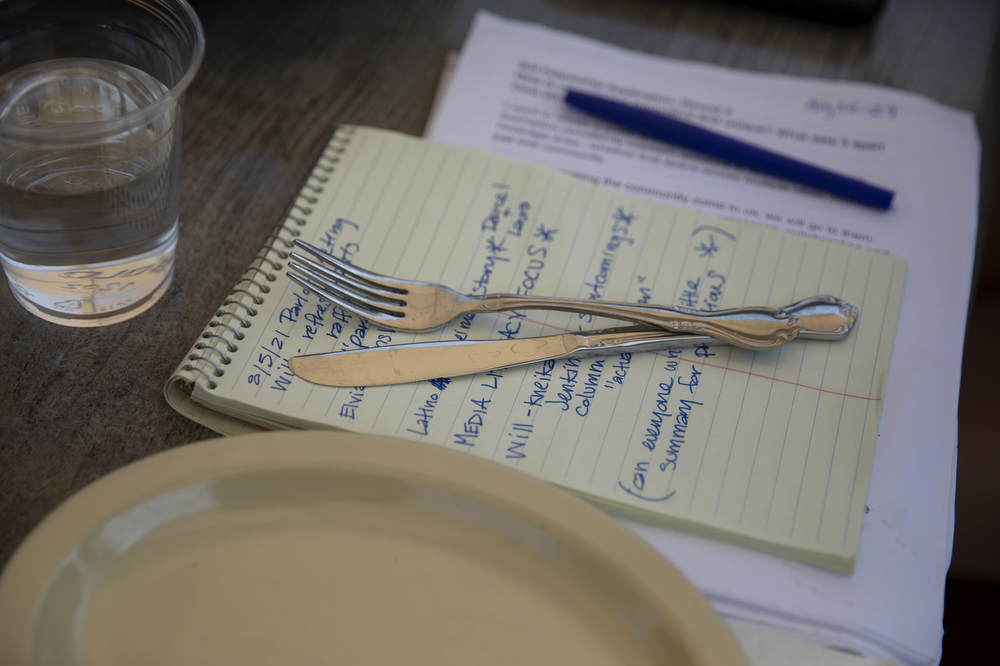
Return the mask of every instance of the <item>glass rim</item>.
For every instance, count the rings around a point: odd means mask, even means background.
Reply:
[[[173,4],[179,7],[178,18],[188,20],[192,29],[193,44],[190,63],[178,81],[149,105],[126,113],[115,118],[71,125],[43,127],[37,127],[0,124],[0,140],[12,140],[28,144],[68,141],[75,143],[91,140],[102,140],[115,135],[124,133],[144,123],[150,118],[160,115],[168,108],[177,103],[197,74],[204,56],[205,44],[203,28],[197,15],[187,0],[153,0],[157,4],[165,5]]]

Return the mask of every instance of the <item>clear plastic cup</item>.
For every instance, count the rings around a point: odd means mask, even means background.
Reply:
[[[98,326],[125,320],[147,310],[164,294],[172,278],[177,234],[183,94],[199,67],[204,49],[203,31],[193,9],[183,0],[3,0],[0,4],[0,261],[14,295],[28,310],[48,321],[71,326]]]

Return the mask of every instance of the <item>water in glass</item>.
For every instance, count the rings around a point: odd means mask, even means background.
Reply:
[[[176,103],[138,123],[133,120],[115,128],[115,119],[143,110],[167,92],[167,88],[149,74],[125,65],[98,59],[66,59],[34,63],[0,77],[0,125],[40,130],[41,141],[24,140],[25,133],[0,134],[0,192],[0,258],[15,295],[30,310],[48,320],[77,325],[96,325],[130,317],[150,307],[165,291],[172,275],[177,226],[177,191],[180,167],[180,107]],[[108,130],[96,138],[81,140],[78,133],[103,122]]]

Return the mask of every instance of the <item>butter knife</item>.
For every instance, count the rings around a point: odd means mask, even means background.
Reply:
[[[441,341],[414,343],[375,348],[339,351],[293,357],[288,364],[295,375],[315,384],[340,387],[390,385],[483,372],[541,361],[571,357],[582,357],[683,347],[720,345],[725,343],[705,335],[672,334],[656,327],[628,326],[594,331],[509,340]],[[802,328],[795,339],[840,340],[848,334],[859,316],[857,308],[833,296],[816,296],[782,309],[802,320]]]

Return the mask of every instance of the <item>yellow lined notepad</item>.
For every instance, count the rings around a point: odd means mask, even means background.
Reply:
[[[844,572],[851,572],[859,540],[883,394],[905,276],[905,261],[887,255],[640,200],[541,167],[378,130],[341,128],[270,245],[253,264],[218,314],[166,386],[168,401],[184,414],[226,434],[255,428],[334,428],[396,436],[435,444],[502,462],[606,504],[612,510]],[[859,307],[861,316],[849,338],[839,342],[797,340],[769,353],[716,346],[554,361],[451,379],[383,387],[340,389],[312,385],[290,374],[287,359],[300,354],[428,340],[514,338],[606,327],[617,322],[558,312],[531,311],[469,316],[428,334],[398,333],[358,319],[292,283],[281,271],[279,253],[292,233],[374,272],[445,284],[466,293],[506,292],[670,304],[709,310],[749,305],[786,305],[816,294],[833,294]]]

